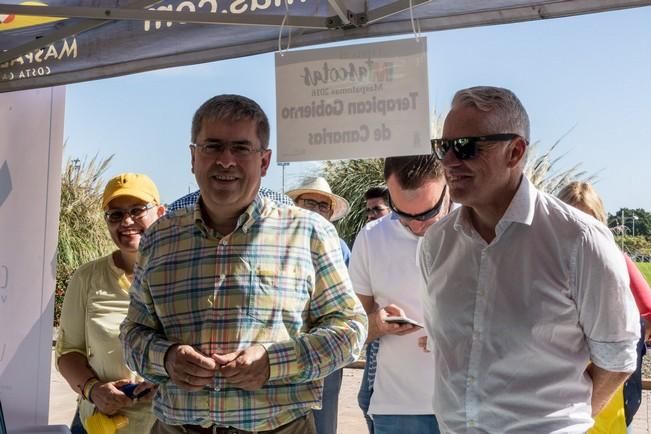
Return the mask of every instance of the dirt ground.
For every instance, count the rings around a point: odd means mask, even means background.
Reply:
[[[338,434],[367,434],[366,426],[361,411],[358,406],[356,397],[361,381],[362,369],[344,369],[342,388],[340,393],[338,419]],[[52,364],[51,381],[50,408],[49,415],[49,424],[54,425],[68,425],[74,416],[76,395],[71,389]]]

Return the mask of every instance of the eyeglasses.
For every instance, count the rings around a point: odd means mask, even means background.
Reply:
[[[231,142],[214,141],[203,144],[191,143],[190,148],[199,150],[200,153],[208,157],[215,157],[222,154],[227,148],[233,157],[239,160],[246,160],[251,158],[255,153],[267,151],[263,148],[255,148],[248,142]]]
[[[418,214],[411,214],[401,211],[395,206],[391,200],[389,202],[390,207],[393,212],[402,220],[411,221],[409,220],[414,220],[422,222],[431,219],[439,214],[446,198],[447,184],[443,190],[439,199],[433,208]]]
[[[303,204],[303,208],[314,211],[318,210],[325,213],[329,212],[332,208],[331,202],[321,202],[311,199],[298,199]]]
[[[375,216],[383,214],[383,213],[390,208],[387,207],[376,206],[371,208],[366,208],[366,215],[369,216]]]
[[[439,160],[443,160],[450,149],[459,160],[470,160],[477,157],[480,142],[499,141],[506,141],[521,137],[517,134],[507,133],[509,134],[497,134],[473,137],[465,137],[454,139],[431,139],[431,145],[433,150]]]
[[[146,205],[135,206],[128,209],[111,209],[107,210],[104,214],[105,220],[109,223],[118,223],[122,222],[127,215],[131,217],[135,221],[143,218],[148,210],[154,207],[154,204],[148,204]]]

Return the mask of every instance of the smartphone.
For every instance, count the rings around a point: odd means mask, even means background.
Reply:
[[[385,318],[384,319],[385,322],[390,323],[402,325],[408,324],[412,325],[416,327],[423,327],[423,325],[422,325],[416,321],[406,317],[402,316],[389,316]]]
[[[122,392],[130,398],[140,398],[144,396],[148,393],[149,393],[150,389],[146,389],[142,391],[136,395],[134,394],[135,388],[139,385],[135,383],[129,383],[119,388]]]

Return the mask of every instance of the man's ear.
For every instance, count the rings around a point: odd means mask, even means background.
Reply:
[[[507,163],[507,167],[512,168],[524,163],[527,151],[527,140],[520,136],[513,140],[508,148]]]
[[[192,146],[190,149],[191,153],[191,173],[195,173],[194,167],[195,163],[195,150]]]
[[[261,177],[263,177],[266,175],[268,168],[270,164],[272,153],[271,149],[265,149],[261,154]]]

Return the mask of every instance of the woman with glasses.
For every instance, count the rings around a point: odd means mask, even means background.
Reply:
[[[56,348],[57,366],[62,375],[79,396],[78,416],[87,430],[87,418],[97,411],[110,416],[118,414],[128,417],[128,425],[116,432],[122,434],[137,434],[148,433],[155,420],[151,410],[151,402],[156,390],[156,386],[142,379],[124,365],[119,337],[119,327],[127,312],[129,304],[129,289],[132,280],[141,235],[155,220],[164,214],[165,208],[161,205],[158,190],[150,178],[141,174],[125,173],[112,178],[107,184],[103,193],[102,206],[109,233],[117,248],[111,254],[81,266],[71,277],[65,296]],[[84,432],[73,423],[72,432]]]
[[[630,281],[630,287],[641,315],[641,337],[638,346],[638,360],[637,369],[623,386],[619,388],[609,403],[595,418],[595,425],[590,429],[589,434],[614,434],[632,432],[631,423],[641,401],[641,372],[642,358],[646,350],[644,341],[649,339],[651,314],[651,290],[642,274],[628,255],[624,254]],[[592,216],[607,226],[607,219],[602,200],[590,183],[582,182],[572,182],[561,190],[558,196],[562,201]]]

